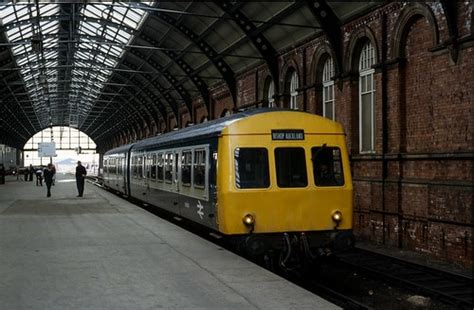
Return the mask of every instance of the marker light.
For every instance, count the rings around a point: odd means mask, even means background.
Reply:
[[[255,221],[253,216],[250,214],[246,214],[243,218],[243,223],[248,226],[249,226],[253,225]]]
[[[332,218],[334,222],[338,223],[342,221],[342,213],[340,211],[336,211],[332,214]]]

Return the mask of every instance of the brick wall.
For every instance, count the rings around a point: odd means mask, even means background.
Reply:
[[[344,76],[335,89],[336,108],[336,120],[343,124],[347,134],[347,143],[352,156],[352,169],[354,181],[354,230],[359,239],[426,253],[437,258],[468,265],[472,264],[472,194],[473,166],[472,161],[473,143],[472,132],[474,119],[472,114],[474,69],[472,39],[460,49],[458,61],[454,63],[448,48],[441,45],[449,40],[450,35],[443,9],[440,3],[414,4],[393,3],[343,25],[345,71]],[[377,51],[377,63],[381,62],[382,22],[386,15],[388,60],[387,81],[387,140],[383,141],[382,130],[382,74],[379,68],[374,75],[376,86],[376,125],[375,154],[359,155],[359,132],[358,77],[350,72],[357,64],[350,66],[348,62],[358,58],[350,49],[352,40],[361,33],[368,33]],[[279,56],[280,94],[285,94],[285,74],[290,67],[298,71],[301,91],[298,97],[300,107],[305,105],[308,112],[321,113],[321,100],[314,67],[314,53],[327,42],[323,35]],[[237,76],[237,107],[264,99],[263,85],[268,74],[263,65]],[[467,3],[459,3],[458,24],[460,37],[472,35],[472,10]],[[232,105],[221,92],[215,102],[215,115]],[[397,31],[403,33],[404,43],[396,39],[397,27],[403,27]],[[384,141],[386,146],[385,163],[382,159]],[[407,23],[401,25],[399,19],[408,16]],[[383,178],[382,169],[386,164],[388,174]]]
[[[258,91],[256,90],[257,74],[257,70],[251,70],[237,77],[237,108],[241,107],[245,107],[254,104],[258,101],[257,99]]]

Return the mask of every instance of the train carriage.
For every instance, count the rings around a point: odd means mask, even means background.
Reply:
[[[343,128],[340,124],[309,113],[294,111],[267,109],[238,113],[230,116],[140,141],[129,147],[129,167],[120,172],[124,175],[117,175],[115,180],[124,180],[123,186],[134,197],[206,226],[236,240],[252,253],[262,253],[269,249],[289,247],[289,236],[301,240],[306,248],[344,248],[352,245],[352,184]],[[105,153],[109,171],[118,172],[109,166],[114,157],[127,158],[126,147]]]

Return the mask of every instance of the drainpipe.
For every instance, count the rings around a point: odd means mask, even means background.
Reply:
[[[304,48],[302,49],[303,67],[302,71],[303,91],[303,109],[306,113],[307,111],[307,87],[306,89],[307,81],[307,65],[306,67],[307,55],[306,48]]]
[[[385,200],[386,184],[386,180],[388,176],[388,162],[386,157],[388,150],[388,127],[387,129],[388,121],[387,109],[388,103],[388,89],[387,80],[388,80],[387,65],[387,16],[385,12],[382,16],[381,24],[382,42],[381,48],[382,56],[381,84],[382,90],[382,103],[381,107],[382,119],[382,200],[383,220],[383,243],[385,246],[386,240],[386,205]]]

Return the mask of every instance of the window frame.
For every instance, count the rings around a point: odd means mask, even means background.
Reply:
[[[335,109],[334,86],[335,84],[333,78],[335,73],[334,70],[334,63],[333,58],[329,56],[324,63],[322,73],[322,83],[323,89],[322,96],[323,112],[323,116],[331,120],[335,120]],[[327,105],[331,105],[332,115],[328,118],[327,111]],[[327,93],[330,93],[329,99]]]
[[[276,105],[276,104],[274,96],[275,94],[275,85],[273,80],[271,80],[269,85],[268,88],[267,93],[267,97],[268,107],[272,108],[277,106]]]
[[[270,152],[268,148],[261,146],[239,146],[234,148],[233,154],[233,158],[234,164],[233,162],[234,176],[234,186],[239,190],[257,190],[268,189],[272,186],[270,171],[270,155],[269,157]],[[266,157],[266,161],[267,167],[266,165],[267,172],[266,170],[267,176],[267,185],[265,188],[264,186],[260,187],[243,187],[237,182],[238,174],[240,177],[240,173],[238,169],[238,162],[236,156],[236,151],[240,152],[243,149],[264,150],[265,152]]]
[[[275,175],[277,184],[276,184],[278,188],[283,189],[301,189],[308,188],[309,184],[308,168],[307,163],[307,158],[306,149],[302,146],[284,146],[280,147],[275,147],[273,151],[274,160],[275,166]],[[301,162],[304,163],[306,181],[306,185],[302,186],[281,186],[279,183],[279,173],[277,155],[277,151],[283,149],[298,149],[303,151],[304,158],[305,159]]]
[[[320,188],[335,187],[344,187],[346,182],[344,171],[344,165],[343,160],[342,151],[340,147],[336,145],[334,146],[329,146],[324,145],[320,146],[312,146],[310,150],[311,154],[311,158],[313,173],[313,181],[316,187]],[[328,167],[330,172],[332,173],[331,177],[334,178],[334,184],[328,185],[321,184],[322,180],[318,174],[316,173],[318,162],[315,161],[315,155],[316,149],[323,149],[326,148],[332,152],[332,167]],[[339,166],[342,183],[337,184],[337,180],[336,176],[335,169],[334,170],[336,160],[334,160],[334,150],[336,150],[339,152],[338,159],[340,167]]]
[[[181,151],[181,163],[180,176],[179,180],[181,181],[181,185],[187,187],[191,187],[193,184],[193,150],[191,149],[185,149]],[[183,174],[184,168],[185,166],[189,166],[189,183],[185,183],[183,180]],[[189,164],[185,164],[186,157],[185,159],[186,154],[190,154],[190,160]]]
[[[370,41],[364,44],[361,51],[359,59],[359,84],[358,88],[359,92],[358,94],[359,106],[359,152],[362,154],[368,154],[375,153],[375,131],[376,127],[375,120],[375,93],[376,91],[374,75],[375,71],[372,66],[375,64],[375,49]],[[363,138],[367,133],[363,132],[363,112],[365,111],[363,105],[363,96],[370,95],[370,145],[369,149],[363,149]],[[367,86],[369,85],[368,81],[370,81],[370,88]]]
[[[152,152],[150,160],[151,161],[150,174],[150,179],[152,182],[156,182],[157,180],[157,154]]]
[[[173,160],[174,156],[174,152],[171,150],[164,152],[165,155],[164,160],[164,183],[171,184],[173,183],[173,174],[174,164]],[[169,174],[170,178],[168,180],[167,176],[167,172],[169,172]]]
[[[157,154],[157,172],[156,174],[157,178],[157,182],[162,183],[164,182],[164,170],[165,172],[164,165],[164,153],[160,152],[158,153]],[[159,173],[160,171],[160,167],[161,169],[161,173]]]
[[[289,108],[293,110],[297,110],[299,109],[297,101],[298,92],[297,90],[299,87],[299,79],[296,71],[295,69],[292,73],[290,80],[290,101]]]
[[[207,176],[206,178],[207,173],[206,169],[207,165],[207,155],[208,151],[207,148],[203,148],[200,147],[193,149],[193,153],[192,160],[193,160],[192,165],[192,183],[193,187],[197,189],[201,189],[201,190],[206,188],[207,180]],[[197,166],[202,167],[204,167],[204,174],[203,176],[204,180],[203,185],[197,184],[196,183],[195,171]],[[203,163],[197,163],[196,160],[196,153],[199,152],[203,152],[204,154],[202,160],[203,158]]]

